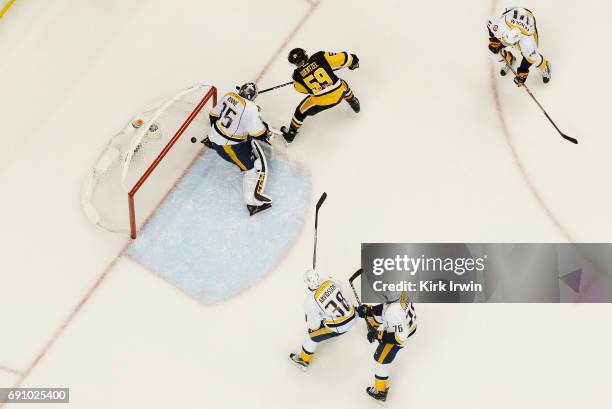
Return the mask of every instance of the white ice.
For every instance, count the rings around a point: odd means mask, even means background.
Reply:
[[[308,121],[288,152],[311,173],[312,191],[330,193],[320,219],[319,262],[322,269],[345,279],[359,263],[360,242],[611,241],[612,197],[607,186],[612,146],[608,128],[611,57],[605,50],[612,4],[606,0],[581,1],[525,0],[537,15],[543,50],[553,63],[554,78],[548,87],[531,77],[532,90],[563,129],[581,140],[577,147],[561,140],[521,89],[492,72],[487,54],[485,22],[495,5],[489,0],[424,2],[344,0],[235,0],[231,2],[182,0],[33,1],[18,0],[0,22],[0,136],[2,284],[0,288],[0,386],[70,386],[73,408],[306,408],[321,404],[358,408],[373,407],[362,389],[372,382],[372,347],[365,341],[364,326],[319,350],[310,372],[303,374],[289,364],[287,354],[298,349],[304,333],[301,274],[311,261],[314,194],[302,232],[282,262],[254,287],[227,301],[204,306],[126,257],[117,257],[128,241],[89,225],[79,206],[81,181],[110,137],[146,102],[198,82],[213,83],[222,91],[257,77],[260,85],[270,86],[289,80],[290,67],[284,58],[291,47],[350,51],[360,55],[361,69],[342,73],[362,102],[362,112],[355,116],[345,104]],[[400,353],[392,369],[389,407],[448,408],[606,408],[611,400],[610,305],[426,305],[418,305],[420,328],[411,345]],[[287,123],[300,97],[288,87],[257,98],[265,117],[275,126]]]

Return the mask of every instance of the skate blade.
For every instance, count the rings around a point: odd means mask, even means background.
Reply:
[[[371,395],[366,391],[366,394],[375,401],[381,406],[385,406],[386,404],[386,400],[381,400],[377,399]],[[387,390],[388,392],[388,389]]]
[[[375,398],[368,394],[368,396],[372,399],[379,405],[384,407],[385,405],[386,407],[386,401],[383,401]]]
[[[290,357],[289,358],[290,362],[291,362],[303,372],[306,372],[308,368],[300,364],[295,361]]]

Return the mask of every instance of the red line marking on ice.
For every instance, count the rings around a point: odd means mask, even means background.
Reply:
[[[66,328],[69,326],[73,319],[82,308],[89,300],[93,294],[104,280],[122,256],[125,256],[125,252],[131,243],[131,239],[126,242],[117,256],[112,260],[85,295],[73,309],[69,315],[38,354],[33,361],[23,373],[18,373],[21,375],[18,379],[14,387],[18,387],[22,385],[25,380],[46,354]],[[176,187],[199,158],[205,151],[205,149],[192,159],[188,166],[163,197],[157,204],[149,215],[145,220],[140,230],[142,230],[159,207],[167,197]],[[0,403],[0,409],[4,406]]]
[[[505,137],[505,141],[511,153],[515,163],[521,174],[523,180],[529,189],[532,195],[540,206],[545,212],[549,218],[566,239],[569,243],[575,243],[574,239],[566,228],[558,219],[537,190],[522,161],[515,146],[505,118],[496,81],[496,69],[491,62],[490,69],[490,75],[492,86],[492,90],[498,117],[503,133]]]
[[[180,296],[185,297],[201,304],[207,305],[206,300],[200,301],[199,299],[188,294],[179,287],[174,283],[170,281],[163,276],[157,271],[144,264],[139,260],[126,253],[123,255],[124,259],[128,260],[132,262],[140,267],[144,270],[151,274],[156,278],[162,281],[167,284],[178,292]]]
[[[523,163],[514,144],[511,132],[509,130],[502,106],[496,79],[496,70],[492,61],[490,64],[490,77],[492,89],[496,110],[501,127],[504,134],[506,143],[511,153],[515,163],[521,174],[523,179],[533,196],[552,222],[564,236],[568,242],[575,243],[574,239],[566,228],[555,215],[536,188]],[[494,15],[497,8],[497,0],[493,0],[491,7],[491,15]]]
[[[16,383],[15,387],[19,387],[41,360],[63,332],[68,326],[76,315],[87,302],[103,281],[108,275],[111,270],[115,265],[128,245],[128,241],[121,251],[111,262],[105,269],[92,286],[73,309],[69,315],[38,354],[33,361],[22,374]]]
[[[21,375],[22,373],[22,372],[4,365],[0,365],[0,371],[2,371],[10,373],[16,375]]]
[[[558,219],[542,197],[535,186],[522,162],[514,144],[511,133],[508,128],[501,102],[499,91],[496,80],[496,70],[492,61],[490,64],[490,78],[492,86],[492,91],[496,107],[496,111],[504,134],[506,143],[511,153],[515,163],[521,174],[524,181],[537,202],[568,242],[573,244],[577,243],[575,239],[564,225]],[[576,296],[575,302],[579,302],[585,298],[588,289],[596,282],[596,278],[594,277],[584,283],[581,293]],[[493,0],[490,14],[494,15],[497,8],[497,0]],[[589,261],[596,265],[598,264],[589,259],[589,257],[579,250],[582,255]]]
[[[286,48],[288,44],[302,27],[309,18],[320,3],[320,0],[307,0],[310,6],[306,14],[299,20],[297,24],[294,28],[281,44],[267,63],[257,76],[254,82],[259,82],[269,69],[274,62],[279,56],[282,51]]]
[[[93,285],[81,299],[61,325],[54,333],[24,372],[14,372],[20,375],[14,387],[20,387],[66,329],[72,322],[75,317],[99,287],[122,256],[128,256],[124,253],[131,242],[130,239],[124,246],[113,260],[109,264],[98,278]],[[319,4],[321,0],[307,0],[310,6],[308,11],[300,20],[296,26],[261,71],[257,77],[256,82],[266,73],[274,61],[307,20]],[[196,155],[180,177],[168,191],[145,220],[141,227],[141,231],[161,204],[174,189],[204,151]],[[0,409],[5,405],[0,402]]]

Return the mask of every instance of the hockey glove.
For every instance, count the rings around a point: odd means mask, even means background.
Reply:
[[[378,336],[379,334],[378,330],[374,328],[370,328],[368,331],[367,335],[367,339],[369,343],[373,343],[376,340],[378,340]]]
[[[512,53],[507,51],[504,49],[503,48],[500,52],[500,54],[502,58],[501,62],[502,62],[511,66],[514,64],[515,58]]]
[[[514,80],[514,81],[517,86],[522,87],[525,83],[527,79],[529,73],[528,71],[526,72],[518,70],[517,75]]]
[[[213,147],[212,143],[208,137],[204,137],[206,138],[202,139],[201,143],[205,145],[207,148],[212,149],[213,149]]]
[[[360,304],[356,309],[356,311],[359,317],[362,318],[367,318],[367,317],[372,315],[370,310],[369,306],[365,304]]]
[[[351,64],[348,68],[350,69],[348,70],[354,70],[358,68],[359,68],[359,59],[355,54],[351,54],[352,60]]]
[[[489,41],[489,45],[488,47],[490,51],[494,54],[498,54],[504,47],[502,43],[499,39],[495,38],[490,38]]]
[[[274,136],[272,132],[270,130],[268,123],[262,120],[262,122],[265,127],[265,131],[264,135],[261,136],[256,138],[258,140],[269,145],[273,145],[272,144],[271,142]]]

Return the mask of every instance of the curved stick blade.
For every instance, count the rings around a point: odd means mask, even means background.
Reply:
[[[570,142],[575,143],[573,144],[578,144],[578,140],[574,138],[569,136],[562,133],[561,134],[562,137]]]

